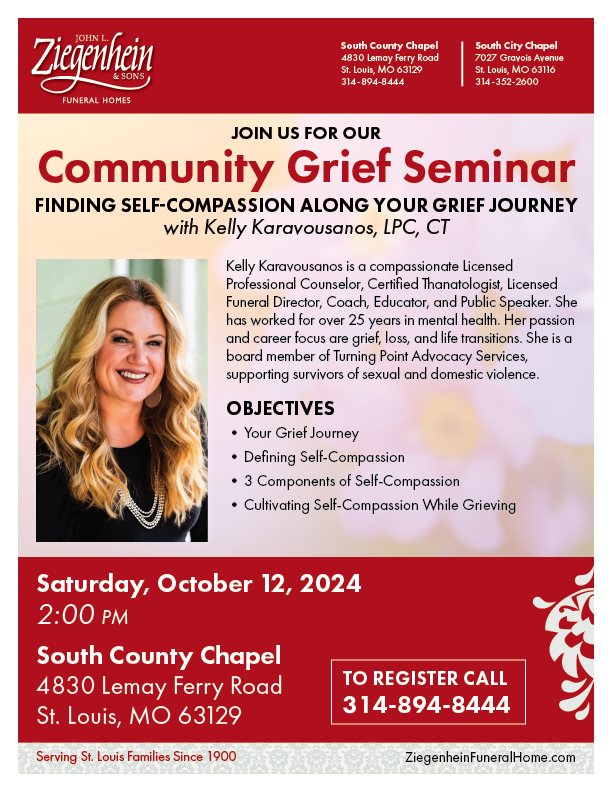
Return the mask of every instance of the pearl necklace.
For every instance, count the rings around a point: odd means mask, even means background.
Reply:
[[[122,488],[119,486],[119,494],[124,504],[145,529],[154,529],[160,521],[164,511],[165,495],[163,491],[159,493],[159,486],[157,472],[154,467],[155,485],[154,483],[155,496],[152,508],[148,511],[141,509],[134,501],[131,497],[128,490],[124,493]],[[149,444],[152,450],[151,443],[149,439]],[[152,516],[153,518],[150,522],[148,521]]]

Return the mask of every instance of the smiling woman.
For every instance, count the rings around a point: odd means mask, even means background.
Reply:
[[[119,276],[106,279],[85,294],[63,333],[52,366],[50,393],[37,404],[37,541],[187,541],[207,541],[207,454],[206,423],[199,386],[185,365],[186,333],[182,317],[163,291],[151,282]]]

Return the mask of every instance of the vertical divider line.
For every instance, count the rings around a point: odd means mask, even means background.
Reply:
[[[464,87],[464,43],[465,42],[461,41],[461,87]]]

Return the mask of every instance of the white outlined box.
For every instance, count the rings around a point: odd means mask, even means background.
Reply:
[[[471,659],[467,658],[457,659],[430,658],[426,659],[420,658],[399,658],[373,659],[346,658],[342,659],[330,659],[330,725],[369,726],[407,726],[411,725],[426,726],[502,726],[521,726],[527,724],[527,702],[526,659],[507,658]],[[333,710],[333,677],[334,663],[377,663],[381,664],[388,663],[442,663],[446,664],[457,663],[524,663],[523,679],[524,691],[524,720],[517,722],[483,720],[476,723],[472,722],[467,723],[462,720],[433,722],[429,721],[398,721],[379,723],[371,721],[362,722],[348,721],[334,721]]]

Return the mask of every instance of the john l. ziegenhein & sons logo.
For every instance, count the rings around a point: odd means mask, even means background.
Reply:
[[[32,70],[32,75],[54,75],[42,80],[41,87],[47,92],[54,94],[65,94],[71,91],[77,83],[81,82],[122,91],[133,91],[142,89],[149,84],[153,46],[139,45],[139,37],[135,38],[134,44],[123,47],[115,41],[124,34],[118,31],[109,43],[103,34],[77,35],[75,44],[62,45],[61,38],[35,38],[34,49],[46,44],[44,52]],[[67,87],[55,89],[49,85],[68,81]],[[94,72],[103,79],[94,79],[82,74]],[[107,76],[103,72],[114,72]],[[136,86],[132,83],[144,81]]]

